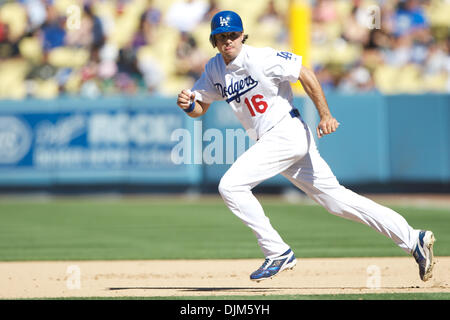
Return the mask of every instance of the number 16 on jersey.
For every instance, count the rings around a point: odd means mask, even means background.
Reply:
[[[268,104],[263,100],[265,96],[258,94],[253,96],[250,100],[246,97],[244,101],[247,106],[252,117],[256,116],[256,115],[255,111],[261,114],[265,112],[268,107]]]

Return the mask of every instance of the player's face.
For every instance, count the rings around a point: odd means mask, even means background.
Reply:
[[[215,35],[216,45],[219,51],[222,55],[224,59],[226,64],[233,60],[239,53],[242,47],[242,41],[244,36],[243,32],[225,32],[227,33],[222,33]]]

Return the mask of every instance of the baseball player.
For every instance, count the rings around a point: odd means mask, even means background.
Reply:
[[[284,270],[293,268],[296,264],[295,254],[272,226],[262,207],[252,192],[253,188],[263,181],[280,173],[332,214],[365,224],[391,239],[404,251],[413,255],[419,266],[419,277],[426,282],[432,275],[434,234],[430,231],[413,229],[401,215],[390,209],[380,205],[341,186],[327,164],[318,153],[312,133],[293,104],[293,94],[289,83],[299,81],[317,109],[320,119],[316,132],[319,138],[335,132],[340,123],[332,116],[320,84],[312,71],[302,65],[302,57],[290,52],[280,52],[271,48],[255,48],[243,43],[247,39],[240,16],[232,11],[221,11],[212,18],[210,40],[220,53],[209,60],[202,75],[191,89],[181,90],[176,103],[191,117],[195,118],[205,114],[213,101],[225,100],[246,130],[254,136],[256,143],[238,158],[221,179],[218,189],[227,207],[253,231],[265,257],[264,263],[250,275],[250,280],[259,281],[271,278]]]

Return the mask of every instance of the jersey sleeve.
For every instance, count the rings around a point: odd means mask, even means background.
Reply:
[[[288,81],[294,83],[298,80],[302,64],[302,57],[293,53],[285,51],[277,51],[272,49],[267,52],[266,58],[264,62],[264,72],[267,77],[273,78],[281,82]]]
[[[218,89],[214,86],[211,75],[211,69],[210,64],[207,64],[204,71],[199,79],[195,83],[191,91],[195,93],[196,100],[209,104],[217,100],[223,100],[222,96],[219,93]]]

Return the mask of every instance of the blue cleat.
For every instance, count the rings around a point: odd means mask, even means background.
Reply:
[[[256,281],[258,282],[263,280],[270,279],[282,271],[288,269],[293,269],[296,264],[296,259],[292,250],[290,249],[281,255],[273,259],[267,258],[265,260],[261,267],[250,275],[250,280]]]
[[[433,260],[433,246],[435,239],[434,234],[430,231],[425,231],[421,230],[419,234],[418,242],[413,252],[414,257],[419,266],[419,273],[421,280],[425,281],[429,280],[432,276],[432,270],[435,262]]]

